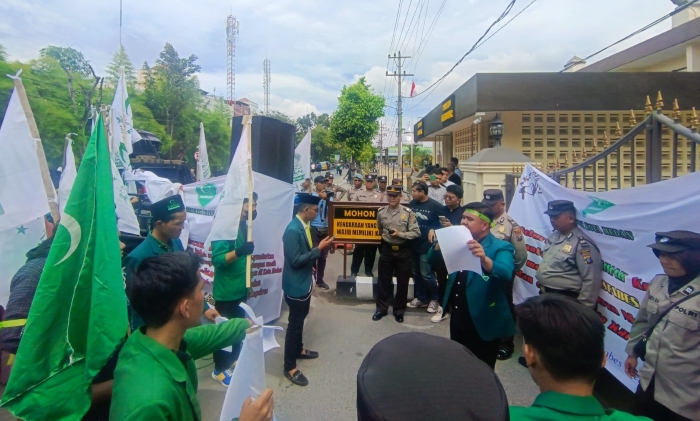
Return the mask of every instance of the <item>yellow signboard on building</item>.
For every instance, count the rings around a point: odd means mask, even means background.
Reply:
[[[329,207],[329,236],[335,236],[335,243],[353,243],[376,244],[381,243],[381,237],[377,225],[377,212],[380,207],[385,206],[385,204],[376,203],[359,203],[355,204],[347,203],[338,203],[330,202]]]

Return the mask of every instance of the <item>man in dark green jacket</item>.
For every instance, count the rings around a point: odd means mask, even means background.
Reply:
[[[470,349],[475,356],[494,368],[500,339],[515,334],[515,327],[503,287],[505,283],[512,282],[514,267],[514,246],[504,241],[496,239],[490,231],[494,216],[492,208],[480,202],[474,202],[465,206],[461,224],[468,228],[474,239],[467,243],[472,254],[480,259],[483,272],[483,276],[473,272],[463,271],[449,274],[443,304],[443,309],[449,304],[451,309],[450,330],[450,338]]]
[[[510,420],[515,421],[651,421],[647,418],[634,416],[621,411],[604,408],[593,395],[594,384],[607,359],[604,347],[605,328],[596,312],[573,298],[557,294],[546,294],[529,298],[515,309],[519,328],[523,336],[523,351],[532,379],[540,387],[540,392],[531,407],[510,407]]]
[[[201,421],[201,412],[197,395],[198,381],[197,370],[194,360],[227,346],[239,343],[244,339],[247,329],[253,323],[246,319],[234,319],[220,324],[199,326],[204,304],[204,298],[202,290],[203,281],[199,273],[200,259],[191,253],[175,252],[148,258],[143,261],[128,287],[127,294],[134,309],[141,315],[146,324],[130,336],[120,353],[115,373],[110,421],[164,420]],[[254,403],[248,401],[244,404],[240,420],[261,419],[270,419],[272,412],[271,394],[267,391]],[[250,416],[251,410],[257,412],[258,418]]]
[[[172,195],[150,205],[151,217],[151,231],[144,241],[123,259],[127,287],[143,260],[149,257],[171,252],[185,251],[180,238],[186,218],[186,211],[181,195]],[[130,305],[129,310],[129,321],[131,330],[135,331],[144,323],[139,314]],[[219,315],[217,311],[211,308],[205,302],[204,315],[212,321]]]
[[[318,352],[304,349],[302,340],[304,320],[309,313],[311,294],[313,288],[312,271],[315,262],[320,256],[322,250],[329,248],[332,242],[332,237],[327,237],[321,240],[317,247],[312,247],[312,240],[310,228],[310,222],[314,220],[318,212],[319,197],[306,194],[298,194],[299,202],[298,213],[288,225],[283,235],[284,261],[282,277],[282,287],[285,294],[285,300],[289,307],[289,316],[285,339],[284,364],[284,374],[292,383],[302,386],[308,385],[308,379],[296,368],[296,359],[314,359],[319,357]]]
[[[257,217],[256,205],[258,197],[257,193],[253,193],[253,204],[249,207],[248,198],[244,198],[239,224],[238,234],[236,240],[221,240],[212,242],[212,261],[214,269],[213,296],[216,302],[215,306],[217,311],[224,317],[231,319],[236,318],[245,318],[245,313],[239,304],[246,301],[248,292],[246,284],[246,276],[247,256],[252,254],[254,250],[254,242],[247,242],[248,230],[248,211],[252,212],[253,219]],[[233,373],[232,366],[240,354],[240,345],[233,347],[232,352],[218,351],[213,356],[215,365],[212,377],[226,387],[228,387]]]

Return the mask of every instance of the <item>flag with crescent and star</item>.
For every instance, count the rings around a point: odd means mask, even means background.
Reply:
[[[89,408],[91,403],[90,383],[105,365],[121,341],[126,337],[128,324],[117,227],[110,157],[101,115],[86,149],[71,193],[61,219],[32,304],[12,372],[0,405],[10,410],[16,417],[26,420],[80,420]]]

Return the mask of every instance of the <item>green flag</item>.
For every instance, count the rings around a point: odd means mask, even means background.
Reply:
[[[90,407],[90,384],[108,360],[121,339],[125,337],[128,325],[114,202],[110,156],[101,115],[90,139],[54,240],[31,307],[12,373],[0,405],[6,407],[16,416],[25,420],[80,420]]]

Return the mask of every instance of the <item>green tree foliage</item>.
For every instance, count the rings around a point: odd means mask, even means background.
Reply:
[[[3,62],[8,60],[8,55],[6,50],[0,43],[0,61],[2,61]]]
[[[169,147],[164,149],[173,158],[184,158],[188,145],[188,138],[191,134],[193,125],[198,125],[196,113],[201,101],[201,95],[198,79],[193,75],[201,70],[200,66],[196,64],[197,56],[193,54],[186,58],[181,58],[174,48],[170,43],[166,43],[156,62],[155,66],[149,68],[147,63],[143,66],[146,73],[145,103],[157,121],[165,126],[166,133],[173,140]]]
[[[330,133],[333,138],[344,146],[352,155],[354,160],[361,162],[369,162],[368,157],[373,158],[371,151],[371,142],[378,132],[378,119],[384,115],[385,98],[375,93],[371,86],[367,84],[363,76],[355,84],[343,87],[339,101],[338,108],[331,118],[330,125]]]
[[[110,86],[116,87],[118,81],[120,76],[120,68],[123,67],[126,81],[129,88],[133,88],[137,82],[136,72],[132,63],[129,58],[123,45],[114,54],[111,62],[107,68],[106,72],[107,74],[106,79]]]
[[[295,125],[295,123],[293,119],[289,116],[279,111],[275,110],[270,110],[269,115],[268,113],[267,117],[273,118],[288,124]]]

